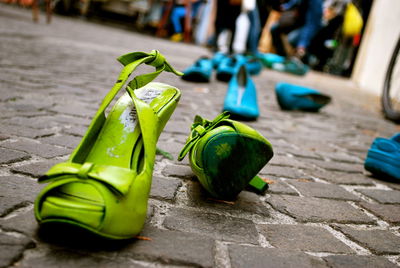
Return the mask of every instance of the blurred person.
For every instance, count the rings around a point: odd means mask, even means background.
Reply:
[[[170,18],[173,28],[174,33],[171,37],[171,40],[174,41],[179,42],[183,40],[183,36],[182,21],[186,14],[186,8],[185,4],[186,0],[177,0],[172,10]],[[187,0],[192,3],[191,8],[192,15],[191,13],[192,18],[196,16],[198,11],[200,8],[202,1],[203,0]]]
[[[309,48],[310,59],[310,63],[314,63],[313,69],[322,70],[329,58],[331,58],[338,43],[337,38],[340,31],[343,23],[345,7],[350,0],[325,0],[324,3],[323,12],[322,27],[315,36],[311,42]]]
[[[288,34],[288,43],[295,48],[295,56],[303,60],[307,52],[307,49],[312,39],[321,27],[323,0],[289,0],[289,1],[282,3],[280,7],[282,14],[278,22],[271,27],[271,31],[272,41],[277,53],[282,56],[287,56],[287,52],[283,44],[281,34]]]

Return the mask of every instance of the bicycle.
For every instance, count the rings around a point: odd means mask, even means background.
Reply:
[[[381,101],[385,117],[397,123],[400,123],[400,36],[392,54],[386,73]]]

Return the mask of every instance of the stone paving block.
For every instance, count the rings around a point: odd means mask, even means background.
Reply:
[[[46,136],[53,134],[54,131],[51,129],[36,129],[22,126],[10,125],[3,125],[0,129],[0,133],[4,135],[13,135],[23,137],[32,138],[36,138]]]
[[[46,268],[56,267],[61,268],[68,268],[72,267],[81,268],[87,267],[112,268],[125,268],[123,267],[132,268],[142,268],[147,266],[139,264],[129,260],[124,259],[110,258],[104,257],[93,254],[89,254],[75,251],[67,249],[55,249],[50,250],[44,254],[37,254],[23,259],[22,262],[18,263],[18,267],[25,268],[37,267]]]
[[[64,115],[54,115],[56,116],[52,116],[51,120],[55,120],[54,121],[62,124],[65,125],[65,124],[76,125],[86,126],[87,127],[90,123],[91,121],[89,117],[80,117]],[[89,116],[91,116],[90,114]]]
[[[383,204],[400,204],[400,191],[389,190],[371,189],[359,189],[355,191],[357,191]]]
[[[306,163],[305,162],[296,160],[296,158],[287,156],[285,155],[280,155],[276,153],[275,154],[266,167],[268,171],[268,166],[281,166],[300,169],[304,169],[311,168],[309,167],[311,166]],[[307,161],[309,161],[308,158]]]
[[[22,161],[30,158],[30,157],[27,153],[10,149],[0,147],[0,164],[8,164],[10,163]]]
[[[179,208],[175,208],[170,211],[163,224],[168,229],[200,234],[224,241],[230,241],[242,243],[258,244],[258,233],[253,222],[249,220],[205,212],[193,211]]]
[[[55,106],[48,110],[61,114],[64,114],[76,116],[82,116],[93,115],[94,113],[92,109],[89,109],[87,104],[85,103],[74,101],[76,102],[72,102],[60,104]]]
[[[363,161],[359,158],[355,156],[353,156],[343,152],[320,152],[319,154],[325,158],[327,158],[335,162],[340,162],[354,164],[363,164]]]
[[[212,267],[214,264],[214,251],[215,243],[213,239],[202,235],[190,233],[156,229],[151,227],[147,227],[139,234],[142,236],[149,237],[151,241],[138,240],[126,246],[124,249],[117,252],[117,257],[126,257],[139,260],[156,261],[166,264],[176,264],[203,267]]]
[[[329,267],[320,258],[308,255],[298,251],[291,251],[272,248],[266,248],[246,246],[236,245],[229,245],[228,248],[232,268],[246,268],[250,267],[255,268],[304,268],[313,267],[317,268],[322,267]]]
[[[298,169],[296,168],[289,167],[277,166],[269,165],[267,164],[259,173],[266,176],[271,175],[275,177],[291,178],[298,179],[304,177],[303,173]]]
[[[0,197],[0,217],[5,215],[9,213],[13,210],[20,207],[25,206],[33,202],[35,198],[39,191],[42,187],[33,180],[27,178],[15,176],[0,176],[0,183],[2,191]]]
[[[64,127],[62,130],[63,133],[68,134],[74,136],[83,137],[85,134],[87,130],[87,127],[83,126],[74,125],[72,126]]]
[[[162,174],[167,177],[176,177],[180,178],[187,179],[195,178],[195,176],[190,167],[191,166],[183,165],[177,165],[169,164],[163,169]]]
[[[1,141],[5,140],[9,138],[9,136],[4,134],[0,134],[0,141]]]
[[[301,225],[273,224],[258,225],[259,232],[265,236],[266,240],[270,242],[271,245],[279,249],[290,250],[294,250],[314,252],[344,253],[354,253],[349,247],[336,238],[328,231],[322,227]]]
[[[178,189],[182,184],[182,182],[178,179],[165,179],[157,176],[153,176],[151,189],[150,193],[150,197],[157,199],[165,200],[169,201],[173,201],[175,198],[176,193]]]
[[[6,148],[18,150],[23,151],[30,154],[34,154],[45,158],[51,158],[68,154],[72,150],[63,148],[56,147],[52,145],[44,144],[39,143],[28,140],[20,140],[22,141],[10,142],[4,142],[1,146]]]
[[[316,151],[312,151],[300,150],[291,149],[286,151],[286,153],[288,153],[292,155],[296,158],[304,158],[322,160],[322,158]]]
[[[81,138],[79,137],[68,135],[64,135],[60,136],[54,136],[46,137],[39,139],[42,143],[44,143],[61,146],[66,147],[73,149],[78,145],[81,140]]]
[[[0,226],[3,230],[16,232],[24,234],[30,237],[35,237],[36,234],[38,229],[38,224],[34,216],[33,208],[26,211],[18,213],[16,216],[8,218],[0,218]]]
[[[15,237],[4,233],[0,233],[0,267],[7,267],[20,259],[25,249],[32,248],[34,244],[32,240],[26,237]]]
[[[181,134],[186,136],[187,137],[189,136],[190,132],[191,123],[189,123],[189,124],[185,122],[173,121],[170,120],[164,129],[165,132]]]
[[[359,230],[345,226],[339,225],[334,225],[334,227],[342,232],[356,242],[365,247],[369,249],[376,254],[400,254],[400,237],[393,234],[389,231],[385,230]]]
[[[347,191],[338,185],[315,182],[295,181],[288,181],[292,185],[297,189],[298,189],[301,194],[308,197],[317,197],[322,198],[342,200],[359,201],[360,199],[359,197]]]
[[[173,155],[175,159],[176,158],[177,158],[179,154],[183,147],[183,144],[177,142],[171,141],[160,141],[157,143],[157,147],[164,151],[165,151]],[[183,142],[185,141],[184,139]]]
[[[376,215],[383,220],[393,224],[397,224],[400,223],[400,205],[382,204],[373,204],[365,202],[361,202],[360,205],[364,208]]]
[[[359,173],[353,173],[335,172],[331,171],[329,172],[321,170],[316,169],[314,170],[309,170],[305,171],[308,175],[337,184],[352,185],[374,185],[373,183],[373,179],[363,174]]]
[[[57,160],[52,160],[48,159],[50,160],[46,160],[38,162],[22,165],[11,168],[11,171],[15,173],[19,173],[37,178],[43,175],[44,174],[55,164],[62,162],[63,161]]]
[[[187,193],[189,200],[189,205],[195,207],[204,207],[221,210],[222,211],[234,211],[239,212],[243,211],[253,213],[259,215],[265,216],[269,216],[269,212],[267,207],[265,205],[260,199],[260,196],[252,192],[243,191],[239,194],[235,200],[228,201],[220,200],[214,198],[201,186],[199,182],[195,181],[189,183]]]
[[[280,194],[297,195],[298,197],[298,193],[285,182],[278,179],[270,179],[271,183],[269,183],[269,187],[267,191],[267,193]]]
[[[311,159],[310,158],[309,162],[323,169],[330,171],[346,172],[351,173],[361,173],[365,170],[362,164],[352,164],[344,163],[333,161],[323,161]]]
[[[265,200],[279,211],[289,215],[302,222],[326,222],[349,223],[360,223],[373,224],[375,221],[359,210],[355,209],[350,205],[343,201],[325,199],[308,197],[284,196],[272,195]]]
[[[394,268],[399,267],[387,259],[383,257],[377,256],[368,256],[346,255],[333,255],[329,256],[323,258],[331,268],[374,268],[378,267],[383,268]]]
[[[33,117],[15,117],[11,119],[8,119],[8,123],[14,125],[18,125],[23,127],[27,127],[37,129],[43,129],[55,127],[58,125],[57,122],[51,120],[53,116],[37,116]]]

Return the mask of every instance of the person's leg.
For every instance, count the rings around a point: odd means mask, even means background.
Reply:
[[[299,41],[302,28],[299,28],[294,30],[290,32],[289,31],[288,37],[288,41],[291,46],[295,48],[297,45],[297,44]]]
[[[249,13],[250,27],[249,35],[248,40],[248,49],[252,54],[256,55],[258,52],[258,44],[261,31],[261,27],[260,22],[259,13],[257,5],[256,4],[256,8]]]
[[[236,22],[236,26],[232,47],[234,53],[237,54],[242,54],[246,51],[246,47],[249,33],[250,25],[250,23],[247,12],[242,12],[238,17]]]
[[[179,7],[174,7],[172,12],[171,15],[171,21],[173,25],[174,31],[174,33],[182,33],[183,29],[182,30],[181,20],[185,15],[185,7],[183,6],[177,6]]]
[[[276,24],[272,25],[270,32],[271,32],[272,42],[277,54],[282,56],[286,56],[287,54],[285,49],[284,46],[281,35],[282,33],[279,23],[274,23]]]

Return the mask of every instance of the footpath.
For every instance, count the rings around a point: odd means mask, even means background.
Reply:
[[[148,218],[140,239],[119,243],[89,240],[79,233],[65,234],[61,229],[49,234],[40,232],[33,215],[33,201],[42,187],[35,180],[55,163],[65,160],[79,142],[102,99],[114,83],[121,67],[116,58],[126,52],[160,50],[176,69],[182,70],[194,62],[198,57],[210,54],[206,49],[198,46],[171,42],[119,28],[92,23],[82,19],[54,16],[52,24],[47,25],[42,14],[40,24],[32,23],[30,10],[0,3],[0,267],[232,267],[400,267],[400,184],[372,177],[362,166],[367,152],[375,136],[389,137],[400,131],[400,127],[382,118],[378,98],[362,92],[348,80],[311,72],[303,78],[266,69],[254,79],[257,86],[261,117],[257,121],[247,123],[262,133],[273,145],[275,156],[259,174],[270,181],[270,188],[263,196],[244,190],[234,202],[221,202],[210,198],[200,186],[193,174],[186,159],[182,162],[177,162],[177,156],[185,142],[193,119],[196,113],[211,120],[220,113],[228,84],[213,79],[210,83],[197,84],[186,82],[169,74],[163,74],[157,80],[181,88],[182,96],[179,105],[161,136],[157,146],[175,156],[173,160],[157,156],[149,205]],[[280,110],[274,94],[274,84],[280,80],[313,87],[332,96],[333,102],[318,113],[286,112]]]

